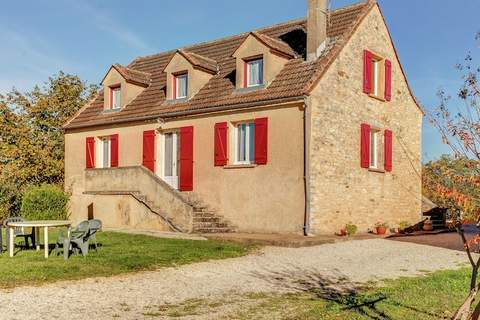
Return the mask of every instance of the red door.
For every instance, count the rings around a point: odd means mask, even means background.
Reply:
[[[194,131],[193,126],[186,127],[180,128],[180,174],[179,181],[180,179],[179,188],[180,191],[193,191],[193,135]]]
[[[142,161],[143,166],[150,170],[150,171],[155,172],[155,130],[150,130],[148,131],[144,131],[143,134],[143,163]]]

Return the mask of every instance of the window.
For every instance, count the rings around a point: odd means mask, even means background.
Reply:
[[[173,89],[174,99],[182,99],[187,98],[188,92],[188,73],[182,73],[184,74],[180,74],[174,75],[174,87]]]
[[[391,96],[392,86],[392,66],[391,61],[375,54],[365,49],[364,54],[364,72],[363,91],[373,97],[385,101],[391,101],[392,95]]]
[[[110,109],[114,110],[116,109],[120,109],[121,105],[121,88],[120,86],[116,86],[114,87],[110,87]]]
[[[381,169],[383,164],[383,135],[381,130],[375,129],[372,128],[370,132],[370,168],[375,169]]]
[[[377,97],[380,95],[380,67],[381,61],[379,60],[372,60],[372,76],[373,90],[372,94]]]
[[[111,166],[111,141],[110,137],[99,137],[98,140],[97,149],[97,153],[96,151],[97,156],[96,163],[98,164],[96,168],[110,168]]]
[[[234,136],[235,146],[235,164],[251,164],[255,162],[255,126],[254,122],[250,122],[246,123],[241,123],[236,125],[234,130],[235,134]]]
[[[258,86],[263,84],[263,58],[259,58],[261,59],[258,59],[246,61],[246,73],[245,77],[247,81],[247,87],[251,87]]]
[[[373,168],[378,168],[378,136],[379,132],[375,130],[371,130],[370,135],[370,167]]]

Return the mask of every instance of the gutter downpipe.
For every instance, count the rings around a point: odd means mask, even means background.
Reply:
[[[310,118],[309,97],[305,95],[304,100],[304,158],[304,192],[305,196],[304,227],[303,226],[304,236],[312,236],[311,231],[310,219],[311,215],[310,200],[310,152],[310,134],[311,130],[310,123]]]

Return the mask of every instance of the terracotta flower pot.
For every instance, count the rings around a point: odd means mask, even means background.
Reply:
[[[345,229],[340,229],[339,233],[338,234],[339,236],[343,236],[342,237],[347,235],[347,233]]]
[[[423,230],[426,231],[432,231],[433,229],[433,225],[430,221],[426,221],[423,226]]]
[[[385,227],[376,227],[376,234],[379,235],[385,235],[387,230],[387,228]]]

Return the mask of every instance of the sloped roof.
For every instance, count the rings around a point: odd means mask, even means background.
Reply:
[[[181,55],[195,67],[203,69],[208,72],[215,74],[218,70],[218,65],[216,61],[207,57],[202,56],[193,52],[190,52],[183,49],[180,49],[176,51]]]
[[[294,50],[286,43],[280,40],[275,39],[265,34],[260,33],[255,31],[249,33],[265,45],[271,49],[277,52],[288,56],[292,58],[296,56],[296,54]]]
[[[188,101],[177,103],[166,103],[166,74],[162,71],[178,50],[137,58],[128,66],[128,70],[133,70],[152,75],[150,85],[138,96],[124,108],[117,112],[104,112],[102,91],[91,104],[86,107],[65,125],[66,129],[142,120],[146,120],[176,115],[180,112],[200,113],[207,110],[226,108],[239,108],[245,105],[251,106],[290,101],[301,98],[308,93],[312,86],[334,60],[344,45],[352,35],[360,23],[370,10],[377,4],[372,0],[339,9],[331,12],[327,34],[329,41],[327,48],[317,60],[307,62],[301,56],[289,60],[271,84],[266,89],[239,93],[231,79],[235,78],[236,61],[232,55],[251,33],[246,33],[209,42],[202,43],[184,48],[181,51],[199,64],[215,61],[219,70],[202,89]],[[300,29],[307,30],[306,19],[300,19],[260,29],[254,32],[263,39],[273,39],[274,41],[267,40],[270,45],[287,50],[280,37],[288,32]]]
[[[146,87],[150,84],[151,74],[149,73],[125,67],[119,64],[115,64],[110,68],[112,68],[119,72],[120,74],[127,82],[135,84]]]

